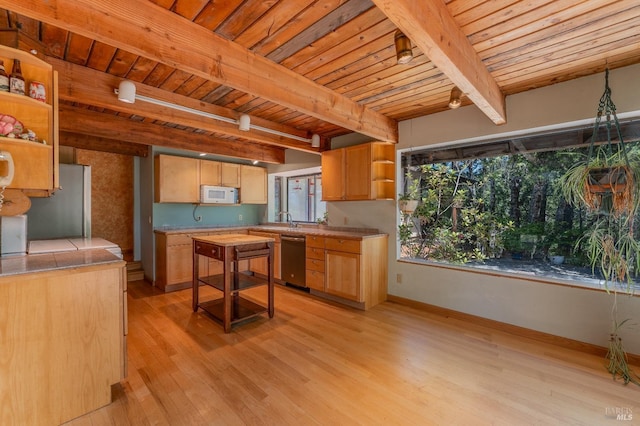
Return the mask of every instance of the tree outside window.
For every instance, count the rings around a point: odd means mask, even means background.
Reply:
[[[414,211],[401,213],[401,222],[398,229],[401,258],[416,259],[476,266],[506,262],[512,265],[514,260],[534,263],[563,263],[555,269],[573,272],[578,268],[588,275],[592,273],[585,251],[583,237],[597,222],[597,215],[584,209],[574,207],[565,200],[559,188],[559,179],[575,163],[586,158],[588,151],[587,147],[554,151],[536,152],[424,164],[411,164],[411,156],[416,152],[404,154],[404,188],[418,185],[419,203]],[[635,220],[633,232],[637,240],[639,220]],[[636,153],[640,149],[635,142],[628,147]]]

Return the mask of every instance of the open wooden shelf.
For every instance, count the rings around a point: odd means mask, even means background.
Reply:
[[[231,288],[231,292],[235,293],[255,287],[265,285],[265,280],[244,272],[232,272]],[[217,274],[211,276],[199,277],[199,281],[204,284],[208,285],[222,291],[224,290],[224,274]]]
[[[231,304],[231,323],[233,324],[264,313],[268,311],[267,307],[260,305],[240,296],[234,295]],[[200,303],[199,307],[219,323],[223,324],[224,314],[224,298],[219,298]]]

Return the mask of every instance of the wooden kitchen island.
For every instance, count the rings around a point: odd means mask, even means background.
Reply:
[[[194,312],[201,308],[213,318],[221,323],[224,329],[225,333],[229,333],[233,324],[266,312],[271,319],[274,314],[273,247],[274,238],[242,234],[223,234],[198,237],[193,237],[193,298],[192,302]],[[268,271],[266,280],[239,270],[239,262],[258,258],[266,258]],[[200,255],[223,262],[222,274],[200,276],[200,268],[199,261]],[[264,306],[242,297],[240,292],[259,286],[267,286],[267,305]],[[222,292],[223,297],[203,302],[199,302],[199,287],[204,284],[213,287]]]

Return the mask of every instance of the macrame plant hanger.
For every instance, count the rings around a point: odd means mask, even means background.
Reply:
[[[609,86],[609,69],[605,73],[605,90],[600,99],[587,159],[587,165],[590,169],[587,177],[585,196],[588,206],[595,210],[607,210],[615,215],[631,211],[634,200],[633,187],[633,178],[627,153],[627,149],[623,139],[616,111],[616,107],[611,98],[611,90]],[[603,116],[607,117],[605,123],[607,142],[603,152],[595,153],[595,143]],[[618,140],[615,153],[612,140],[613,126]],[[606,156],[605,163],[601,162],[600,156],[604,154]]]

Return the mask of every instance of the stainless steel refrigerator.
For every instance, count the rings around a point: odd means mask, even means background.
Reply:
[[[31,207],[27,213],[27,233],[29,241],[62,238],[91,238],[91,167],[82,165],[60,164],[60,184],[61,188],[48,198],[31,198]]]

